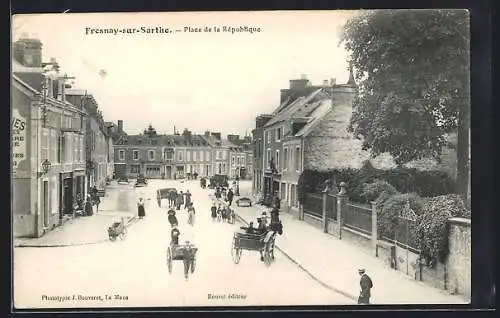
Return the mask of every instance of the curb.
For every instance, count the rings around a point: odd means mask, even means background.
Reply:
[[[66,247],[79,246],[92,245],[104,243],[110,241],[107,239],[103,239],[101,240],[89,242],[72,243],[50,244],[24,244],[22,243],[18,244],[14,244],[14,247],[24,248],[28,247],[33,248],[40,248],[61,247]],[[130,219],[128,221],[125,226],[128,228],[129,227],[136,222],[138,218],[134,216]]]
[[[321,285],[325,288],[329,290],[342,295],[346,297],[355,301],[357,301],[358,297],[344,291],[336,288],[327,284],[315,276],[297,261],[288,254],[282,249],[279,247],[277,243],[276,242],[275,246],[278,251],[279,251],[293,263],[300,269],[303,271],[315,281]],[[248,222],[244,219],[239,214],[235,213],[236,219],[237,219],[242,223],[248,226]]]

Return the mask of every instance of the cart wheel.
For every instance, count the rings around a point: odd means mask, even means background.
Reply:
[[[239,264],[239,262],[241,258],[242,251],[240,248],[236,247],[236,238],[233,238],[233,242],[231,252],[232,257],[235,264]]]
[[[191,261],[191,274],[193,274],[195,270],[196,262],[196,258],[192,258],[194,259]]]
[[[269,267],[270,266],[272,261],[271,256],[270,250],[266,248],[266,249],[264,253],[264,262],[267,267]]]
[[[167,251],[167,262],[168,270],[171,275],[172,272],[172,257],[170,248],[168,248]]]

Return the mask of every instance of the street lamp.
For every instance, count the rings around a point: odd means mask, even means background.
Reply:
[[[236,176],[236,185],[235,194],[236,196],[240,196],[239,187],[239,176]]]
[[[41,164],[41,172],[38,173],[38,177],[40,177],[46,174],[50,171],[51,165],[50,161],[47,159],[45,159]]]

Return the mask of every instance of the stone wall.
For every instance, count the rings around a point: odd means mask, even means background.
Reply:
[[[470,297],[471,293],[471,223],[470,219],[456,218],[452,218],[449,222],[449,248],[450,252],[448,256],[447,263],[448,284],[447,288],[450,292],[465,295]]]

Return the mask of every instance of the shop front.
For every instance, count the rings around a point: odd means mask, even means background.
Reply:
[[[175,179],[180,179],[184,178],[185,171],[184,170],[184,166],[182,165],[178,165],[180,166],[176,166],[176,172],[174,178]]]
[[[60,199],[60,208],[59,215],[61,221],[69,217],[73,216],[74,189],[74,181],[72,172],[67,172],[65,173],[60,173],[60,183],[59,181],[60,186],[59,190],[60,196],[59,201]]]
[[[74,203],[81,204],[83,204],[85,197],[85,173],[84,169],[78,169],[73,171],[73,193]],[[83,209],[83,205],[79,207]]]
[[[269,206],[271,206],[273,202],[274,197],[278,195],[279,187],[280,183],[279,178],[280,180],[280,176],[275,174],[270,170],[266,170],[264,173],[263,195],[264,205]]]

